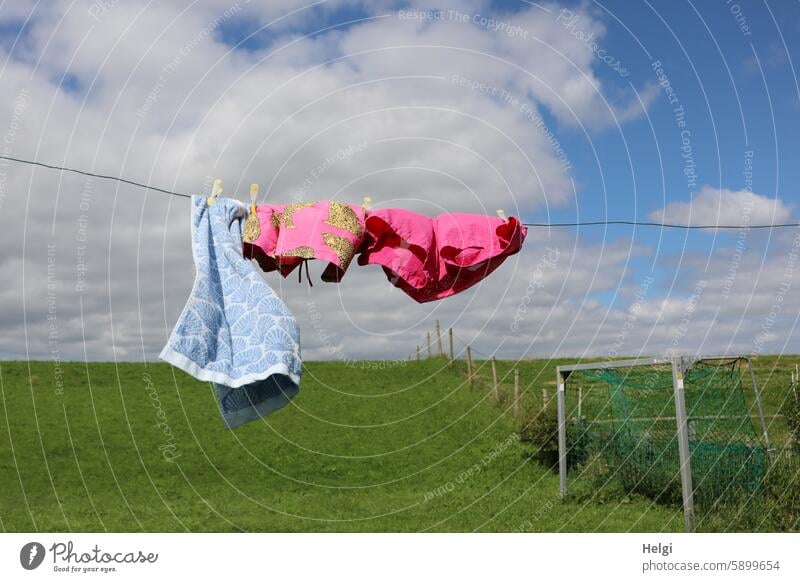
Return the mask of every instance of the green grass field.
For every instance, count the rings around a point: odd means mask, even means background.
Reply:
[[[290,408],[231,432],[224,428],[210,387],[165,364],[67,363],[58,368],[47,362],[0,362],[0,528],[4,531],[404,531],[682,531],[681,511],[636,498],[619,501],[563,502],[558,498],[558,478],[531,458],[532,449],[518,440],[509,405],[511,362],[498,362],[505,397],[497,406],[485,388],[490,374],[484,365],[474,389],[440,358],[378,370],[374,363],[308,362],[300,394]],[[757,369],[768,414],[774,412],[787,393],[789,370],[798,359],[760,358]],[[542,388],[553,389],[555,361],[520,361],[525,409],[540,407]]]

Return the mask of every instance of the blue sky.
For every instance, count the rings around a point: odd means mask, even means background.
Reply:
[[[697,170],[697,184],[738,190],[745,186],[743,171],[745,151],[754,152],[753,191],[791,199],[800,169],[790,161],[797,155],[799,134],[794,129],[800,121],[800,89],[792,66],[799,56],[793,44],[784,45],[786,35],[798,31],[796,8],[789,3],[733,2],[703,3],[679,2],[632,2],[619,0],[600,3],[564,2],[559,5],[571,10],[589,9],[608,29],[598,44],[611,56],[623,63],[628,73],[624,78],[608,67],[596,66],[595,73],[609,91],[628,91],[630,87],[659,82],[652,63],[661,62],[684,110]],[[579,129],[561,126],[545,112],[548,122],[559,129],[558,137],[573,163],[573,176],[579,187],[579,205],[525,216],[533,221],[568,221],[576,219],[642,219],[671,200],[686,200],[693,191],[682,173],[684,161],[677,152],[681,138],[672,106],[662,91],[649,110],[649,118],[591,134],[591,145]],[[274,37],[270,29],[243,17],[225,26],[219,35],[228,45],[246,50],[269,45]],[[374,13],[349,5],[330,12],[316,11],[316,17],[290,28],[300,34],[312,33],[329,26],[346,29],[341,23],[369,17]],[[498,1],[482,11],[488,15],[512,19],[515,12],[530,8],[528,2]],[[659,233],[649,230],[638,233],[648,243],[658,240]],[[702,245],[709,237],[692,237],[692,244]],[[776,21],[790,26],[778,30]],[[627,228],[619,228],[617,234],[631,231]]]
[[[33,0],[0,7],[0,46],[6,99],[0,131],[12,136],[8,154],[116,174],[184,192],[198,192],[215,177],[224,178],[227,193],[238,197],[251,181],[261,182],[263,198],[276,201],[294,196],[320,162],[356,142],[365,147],[312,181],[305,195],[359,203],[366,192],[380,205],[396,205],[427,212],[490,212],[499,206],[531,222],[618,219],[688,223],[797,222],[799,92],[795,69],[800,9],[790,2],[489,2],[481,0],[422,2],[331,0],[309,9],[302,0],[261,3],[215,0],[187,5],[57,1],[45,8]],[[635,324],[617,351],[654,353],[670,349],[705,352],[800,349],[795,324],[800,303],[780,290],[800,283],[786,276],[795,232],[694,232],[615,226],[531,231],[524,250],[477,289],[432,306],[413,305],[374,271],[354,271],[339,287],[315,286],[313,292],[270,278],[302,320],[310,302],[327,313],[333,353],[311,335],[305,344],[310,357],[392,357],[411,350],[435,317],[459,328],[487,352],[502,344],[507,355],[603,354],[633,319]],[[0,345],[4,358],[47,354],[47,292],[38,287],[46,260],[38,232],[52,232],[58,253],[63,357],[148,358],[159,352],[193,280],[184,204],[122,185],[98,183],[50,172],[0,168],[0,243],[7,247],[6,266],[27,273],[7,291],[8,315],[0,319],[8,337],[31,334],[26,353],[13,340]],[[87,187],[91,190],[90,284],[75,292],[76,226]],[[542,121],[538,125],[496,95],[455,83],[455,78],[510,92]],[[508,335],[510,321],[535,286],[524,334]],[[402,13],[455,9],[459,15],[419,24]],[[775,301],[784,301],[779,329],[769,323],[767,347],[757,347]],[[547,247],[559,248],[563,262],[555,269],[536,270]],[[489,28],[480,18],[519,28],[517,36]],[[703,334],[681,335],[680,324],[688,316]],[[561,163],[553,139],[562,148],[569,167]]]

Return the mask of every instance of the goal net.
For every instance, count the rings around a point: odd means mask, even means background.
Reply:
[[[564,366],[558,368],[563,421],[562,476],[562,494],[566,493],[566,471],[573,481],[588,479],[593,487],[610,485],[665,503],[683,504],[685,510],[693,513],[695,504],[702,509],[709,509],[718,504],[742,502],[760,494],[768,464],[766,434],[759,419],[756,391],[751,391],[746,358],[721,358],[686,361],[680,359],[657,359]],[[681,454],[683,440],[685,460]]]

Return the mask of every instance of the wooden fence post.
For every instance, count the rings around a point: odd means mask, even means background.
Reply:
[[[518,417],[520,413],[520,393],[519,374],[519,370],[515,368],[514,373],[514,416]]]
[[[418,344],[416,347],[416,357],[417,361],[420,361],[420,347]]]
[[[493,395],[496,402],[499,402],[499,389],[497,377],[496,364],[496,358],[492,355],[491,363],[493,382]]]
[[[470,385],[472,386],[474,385],[473,370],[473,365],[471,353],[471,346],[467,344],[467,356],[468,374]]]
[[[427,357],[430,359],[432,355],[431,346],[431,341],[430,332],[427,332],[426,335],[427,353]]]
[[[542,410],[546,409],[549,403],[549,397],[548,392],[546,388],[542,388]]]
[[[792,374],[791,385],[795,401],[800,403],[800,398],[798,395],[797,386],[800,381],[800,374],[797,370],[797,364],[796,369]]]
[[[439,356],[444,356],[443,343],[441,335],[440,322],[437,318],[435,323],[437,340],[438,344]]]
[[[453,332],[452,327],[448,329],[449,335],[449,344],[450,364],[451,369],[454,365],[454,353]]]

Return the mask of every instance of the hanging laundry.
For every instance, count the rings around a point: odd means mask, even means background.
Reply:
[[[198,379],[213,382],[219,406],[226,425],[231,428],[264,416],[288,404],[299,390],[302,363],[300,352],[299,330],[296,320],[287,307],[242,254],[242,220],[247,214],[246,207],[233,200],[221,197],[210,207],[204,197],[193,196],[191,232],[196,275],[191,294],[160,357]]]
[[[251,212],[245,225],[244,246],[244,257],[255,259],[265,272],[277,270],[286,278],[297,266],[310,259],[329,261],[321,277],[325,282],[339,282],[363,241],[365,216],[363,208],[332,201],[302,202],[285,205],[257,205],[255,213]]]
[[[501,265],[505,259],[519,251],[527,231],[514,216],[506,220],[496,217],[472,214],[443,214],[435,218],[400,209],[384,209],[370,212],[366,222],[367,240],[358,259],[359,265],[374,264],[381,265],[390,282],[420,303],[442,299],[466,290],[485,278]]]
[[[444,214],[434,218],[402,209],[367,210],[362,207],[330,201],[302,202],[286,205],[260,205],[248,218],[245,228],[244,257],[256,259],[264,271],[278,270],[284,277],[308,260],[316,258],[329,261],[322,275],[322,281],[339,282],[355,255],[359,265],[376,264],[381,265],[390,282],[421,303],[445,298],[470,288],[499,267],[505,259],[519,251],[528,230],[513,217],[506,220],[495,217],[471,214]]]

